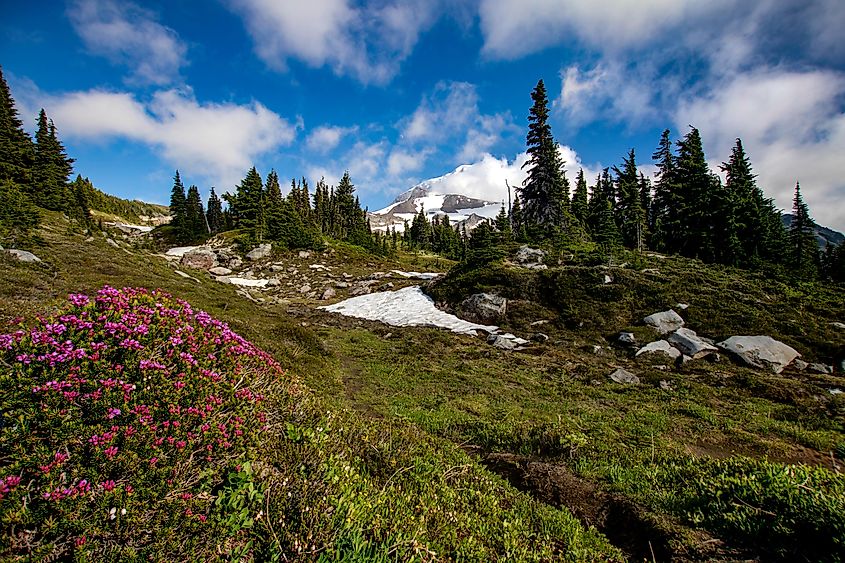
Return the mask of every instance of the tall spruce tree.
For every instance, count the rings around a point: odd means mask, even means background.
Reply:
[[[198,240],[206,236],[209,231],[205,216],[205,212],[197,186],[191,185],[187,191],[185,206],[186,212],[186,235],[190,241]]]
[[[226,194],[224,197],[230,205],[237,228],[244,229],[256,241],[262,240],[264,223],[264,191],[261,177],[254,166],[253,166],[237,187],[235,194]]]
[[[714,208],[714,194],[718,188],[718,177],[711,173],[706,160],[699,131],[695,128],[691,128],[690,132],[678,143],[676,196],[674,202],[678,215],[676,247],[669,249],[685,256],[711,261],[715,258],[715,243],[714,230],[717,212]]]
[[[24,130],[22,122],[19,118],[15,103],[0,67],[0,181],[8,180],[13,182],[26,192],[30,192],[32,184],[32,170],[34,163],[34,145],[28,133]]]
[[[0,180],[0,241],[4,245],[15,247],[29,243],[32,239],[32,233],[39,223],[39,211],[29,198],[21,190],[17,184],[10,179]]]
[[[656,164],[655,174],[657,181],[654,186],[654,194],[652,208],[650,228],[651,234],[651,248],[662,251],[669,251],[678,248],[681,229],[677,200],[677,160],[673,150],[670,129],[665,129],[662,134],[657,148],[651,157]]]
[[[170,224],[173,227],[175,236],[180,241],[188,237],[187,220],[187,210],[185,189],[178,170],[176,170],[174,177],[174,183],[171,192],[170,203],[169,207],[171,219]]]
[[[360,207],[360,203],[354,195],[355,190],[348,171],[346,171],[336,189],[334,194],[339,222],[338,237],[358,244],[365,244],[366,222],[365,215]]]
[[[212,185],[208,201],[206,213],[206,220],[211,234],[215,234],[224,230],[225,226],[225,222],[220,198],[216,195],[214,186]]]
[[[588,189],[584,174],[583,168],[581,168],[576,179],[576,186],[571,204],[571,211],[573,216],[582,226],[586,228],[588,211]]]
[[[522,200],[522,213],[527,225],[538,235],[549,232],[548,227],[561,229],[568,227],[569,209],[569,186],[564,174],[562,161],[548,121],[548,99],[542,78],[531,93],[533,103],[529,113],[529,125],[526,139],[528,159],[523,166],[528,168],[527,176],[519,193]]]
[[[804,201],[800,189],[800,184],[796,183],[794,194],[792,217],[789,233],[789,239],[791,254],[791,265],[794,272],[802,278],[814,278],[818,276],[819,262],[818,245],[815,238],[814,231],[815,223],[810,215],[808,207]]]
[[[66,210],[68,203],[68,181],[71,174],[74,160],[68,157],[64,147],[58,137],[54,123],[48,119],[43,107],[39,114],[36,136],[35,155],[33,173],[34,185],[33,195],[36,204],[47,209],[56,210]]]
[[[635,152],[632,148],[624,159],[622,169],[614,167],[616,178],[616,192],[618,196],[618,201],[615,209],[616,219],[623,244],[629,248],[642,249],[644,244],[645,224],[645,214],[641,204],[639,178],[636,162]]]

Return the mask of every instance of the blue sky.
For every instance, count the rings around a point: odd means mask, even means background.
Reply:
[[[468,165],[462,184],[471,196],[501,199],[506,178],[518,183],[531,88],[543,77],[552,103],[552,126],[567,162],[570,179],[581,165],[592,176],[603,167],[618,164],[629,148],[636,148],[643,173],[652,172],[650,156],[664,127],[678,139],[692,124],[700,129],[713,168],[726,159],[736,137],[741,137],[764,190],[781,208],[790,208],[792,189],[797,179],[818,222],[845,231],[845,40],[845,3],[840,0],[638,0],[229,0],[211,1],[36,0],[6,4],[0,28],[0,63],[25,122],[32,129],[39,107],[46,107],[80,172],[109,193],[159,202],[167,200],[175,168],[205,193],[211,185],[229,191],[254,163],[264,176],[273,167],[284,178],[306,176],[312,185],[323,175],[332,184],[348,168],[364,204],[376,210],[419,181]]]

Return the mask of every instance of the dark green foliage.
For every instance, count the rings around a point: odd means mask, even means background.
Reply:
[[[571,212],[574,218],[581,223],[583,227],[587,227],[588,203],[588,189],[582,167],[579,171],[576,181],[576,185],[571,204]]]
[[[499,238],[489,222],[485,221],[474,228],[470,234],[467,247],[466,264],[472,267],[480,267],[500,259],[504,256],[503,250],[498,246]]]
[[[39,213],[37,208],[25,194],[21,191],[17,185],[10,180],[1,180],[0,185],[0,239],[4,246],[14,247],[31,241],[32,231],[39,225]]]
[[[22,121],[18,118],[18,113],[13,99],[0,67],[0,180],[11,180],[26,191],[30,189],[32,182],[32,169],[34,161],[34,145],[28,133],[24,130]]]
[[[302,248],[318,248],[323,244],[317,227],[304,218],[310,216],[310,203],[305,203],[303,199],[303,192],[293,181],[291,191],[286,199],[282,197],[278,177],[275,171],[271,171],[267,176],[264,202],[266,227],[265,234],[266,239],[280,244],[285,247],[293,249]],[[307,196],[307,183],[306,185],[305,194]]]
[[[191,240],[198,240],[206,237],[209,233],[209,228],[206,219],[205,213],[198,189],[194,184],[188,188],[185,205],[186,214],[185,219],[186,232]]]
[[[58,138],[55,126],[52,121],[47,118],[46,112],[42,109],[39,115],[36,136],[35,155],[33,171],[33,198],[36,204],[49,210],[66,210],[68,201],[68,180],[72,172],[72,164],[75,160],[68,157],[63,145]]]
[[[641,249],[645,243],[645,233],[646,229],[645,214],[642,205],[640,190],[640,182],[637,169],[634,149],[631,149],[628,155],[624,160],[622,169],[614,167],[614,171],[616,175],[616,192],[619,196],[615,211],[616,218],[623,244],[628,248]]]
[[[601,229],[607,228],[605,215],[609,206],[612,218],[616,206],[615,189],[609,173],[609,169],[605,168],[602,172],[596,179],[596,183],[591,192],[587,210],[587,225],[588,231],[592,236]]]
[[[707,261],[713,261],[715,254],[714,226],[716,218],[714,203],[714,194],[718,188],[718,178],[712,174],[707,164],[700,135],[696,128],[691,128],[690,132],[677,143],[678,148],[675,204],[677,213],[678,221],[674,226],[676,230],[673,240],[677,245],[668,247],[669,252],[677,252],[685,256],[697,258]]]
[[[793,205],[793,217],[789,232],[790,258],[791,267],[798,276],[806,278],[814,278],[818,275],[819,265],[819,257],[818,248],[813,231],[815,224],[809,213],[808,208],[801,195],[800,184],[796,182]]]
[[[845,282],[845,242],[835,246],[829,243],[826,247],[822,261],[823,274],[827,278],[836,282]]]
[[[529,115],[529,126],[527,136],[527,151],[529,159],[523,166],[528,168],[528,173],[519,194],[522,200],[522,213],[529,231],[539,237],[547,237],[556,230],[565,230],[569,225],[569,184],[564,175],[563,162],[557,149],[557,145],[548,122],[548,100],[544,83],[540,79],[531,94],[533,103]]]
[[[223,213],[221,201],[215,192],[215,189],[212,185],[208,201],[206,213],[206,219],[210,234],[215,234],[224,230],[225,226],[225,219]]]
[[[92,223],[90,189],[94,187],[88,182],[78,175],[75,181],[69,187],[69,193],[70,197],[67,208],[68,215],[85,226],[90,226]]]
[[[621,238],[614,216],[613,209],[610,200],[606,199],[601,199],[598,201],[603,202],[603,209],[599,211],[595,219],[595,224],[592,236],[594,242],[604,249],[609,249],[620,244]]]
[[[105,193],[95,187],[89,179],[78,175],[76,179],[70,186],[71,191],[78,190],[84,193],[84,199],[90,209],[117,216],[129,221],[138,222],[153,216],[163,216],[168,214],[168,208],[164,206],[142,202],[137,200],[126,200]],[[71,210],[72,214],[79,212]]]
[[[237,187],[235,194],[226,194],[222,197],[228,202],[235,229],[244,229],[255,242],[263,239],[264,222],[264,193],[261,177],[254,166],[248,172],[246,176]]]
[[[183,241],[188,238],[187,223],[187,205],[185,189],[178,170],[175,171],[174,182],[171,192],[170,203],[169,207],[171,216],[170,224],[178,241]]]
[[[654,197],[652,205],[651,222],[649,226],[652,234],[652,248],[662,251],[678,247],[680,243],[679,239],[681,227],[676,200],[677,169],[675,156],[673,152],[669,129],[665,129],[662,134],[659,144],[652,156],[657,168],[655,174],[657,181],[654,187]]]

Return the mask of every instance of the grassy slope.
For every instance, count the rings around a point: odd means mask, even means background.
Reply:
[[[510,487],[455,445],[403,421],[374,419],[340,408],[337,398],[309,392],[276,396],[278,418],[263,448],[254,455],[256,474],[265,493],[267,515],[248,532],[254,540],[253,555],[262,561],[278,557],[351,561],[456,559],[461,560],[529,559],[619,560],[622,554],[595,531],[585,529],[568,511],[553,509]],[[95,291],[105,284],[164,289],[229,323],[235,331],[271,353],[289,372],[292,386],[298,381],[343,381],[344,369],[329,347],[312,331],[277,307],[261,307],[236,295],[233,288],[200,276],[200,282],[180,278],[161,260],[127,249],[113,249],[100,236],[87,243],[82,235],[67,232],[67,225],[57,216],[49,215],[42,233],[44,245],[34,250],[45,262],[28,266],[0,256],[0,324],[51,312],[68,293]],[[174,545],[163,536],[147,548],[154,557],[206,559],[229,545],[223,537],[218,545]],[[140,555],[134,552],[115,552],[113,545],[101,558],[124,559]]]

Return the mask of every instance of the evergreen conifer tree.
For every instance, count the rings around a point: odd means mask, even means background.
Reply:
[[[63,145],[58,138],[55,126],[47,117],[43,107],[39,114],[36,136],[35,155],[33,172],[34,186],[34,200],[36,204],[47,209],[56,210],[65,210],[69,201],[67,188],[74,160],[68,157]]]
[[[31,240],[32,231],[39,225],[39,210],[11,179],[0,180],[0,241],[4,245],[14,247],[26,244]]]
[[[715,256],[715,243],[714,230],[717,212],[714,208],[714,194],[718,188],[718,177],[712,174],[707,164],[700,135],[696,128],[691,128],[690,132],[678,143],[676,196],[674,202],[678,215],[676,247],[669,249],[685,256],[699,258],[706,261],[712,261]]]
[[[576,186],[571,205],[571,211],[574,218],[580,222],[582,226],[586,227],[588,211],[588,187],[584,175],[583,168],[581,168],[576,179]]]
[[[222,207],[222,202],[215,192],[215,188],[212,185],[207,205],[206,218],[210,233],[215,234],[224,230],[225,226],[225,222]]]
[[[169,207],[171,218],[170,224],[174,229],[174,233],[177,240],[183,240],[187,238],[188,229],[186,195],[184,186],[182,183],[179,171],[175,170],[174,183],[171,192],[170,203]]]
[[[193,241],[202,238],[208,234],[209,230],[206,222],[205,213],[200,195],[197,186],[191,185],[187,191],[185,207],[186,211],[185,229],[188,240]]]
[[[619,198],[615,210],[617,222],[623,243],[626,247],[639,249],[643,247],[645,228],[645,215],[641,205],[639,180],[635,157],[635,152],[632,148],[628,155],[623,161],[622,169],[614,168],[616,176],[616,190]]]
[[[791,249],[791,264],[794,272],[802,278],[815,278],[818,274],[819,258],[818,247],[814,233],[815,223],[809,213],[808,207],[804,201],[800,191],[800,184],[796,183],[794,195],[792,217],[789,233],[789,241]]]
[[[657,148],[652,156],[657,168],[655,174],[657,181],[654,187],[654,195],[652,208],[650,229],[651,233],[651,248],[662,251],[672,251],[679,247],[679,240],[681,228],[676,199],[677,185],[677,161],[670,136],[670,129],[665,129],[662,134]]]
[[[569,208],[569,186],[564,174],[562,161],[548,121],[548,99],[543,81],[539,80],[531,95],[533,103],[529,113],[529,126],[526,140],[529,159],[522,167],[528,167],[527,175],[519,194],[522,200],[522,213],[529,230],[533,228],[540,235],[540,227],[564,228],[568,227]]]
[[[231,208],[238,228],[246,230],[255,241],[262,240],[263,232],[264,212],[263,208],[264,200],[264,191],[261,178],[255,167],[252,167],[238,186],[234,195],[226,198]]]
[[[80,222],[82,225],[87,227],[92,225],[92,218],[90,210],[89,183],[79,175],[69,187],[70,201],[67,207],[68,214],[74,219]]]
[[[32,184],[32,170],[34,163],[34,145],[29,135],[24,129],[13,99],[0,67],[0,181],[9,180],[17,184],[24,192],[30,192]]]

